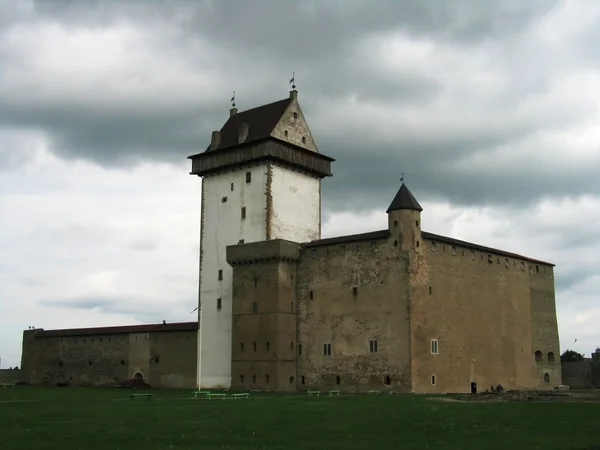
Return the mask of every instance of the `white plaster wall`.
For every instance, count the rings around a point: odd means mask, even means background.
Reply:
[[[267,166],[264,165],[242,169],[205,178],[203,185],[203,214],[204,223],[202,241],[203,256],[200,269],[200,296],[198,346],[198,388],[229,388],[231,384],[231,353],[232,305],[232,269],[226,261],[226,246],[238,244],[240,239],[244,239],[245,243],[266,240],[266,200]],[[241,220],[241,209],[246,206],[246,220]],[[246,183],[246,172],[252,172],[251,183]],[[222,300],[222,310],[217,310],[217,298]],[[218,272],[223,269],[223,279],[218,281]],[[227,197],[227,202],[222,202],[222,197]],[[233,192],[230,183],[234,183]]]
[[[289,169],[273,165],[271,192],[272,202],[271,239],[284,239],[296,242],[304,242],[319,239],[321,234],[320,225],[321,214],[320,195],[320,180]]]

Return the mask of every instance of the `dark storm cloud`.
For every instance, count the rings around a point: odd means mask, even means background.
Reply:
[[[128,23],[150,30],[156,40],[146,43],[157,58],[172,57],[200,73],[209,69],[236,88],[240,110],[285,97],[288,77],[296,70],[301,93],[301,101],[321,151],[337,159],[333,167],[334,179],[325,182],[325,207],[335,210],[384,207],[396,190],[400,173],[405,172],[410,187],[424,199],[442,199],[463,205],[506,204],[522,207],[544,196],[562,195],[566,185],[572,193],[586,193],[599,189],[594,164],[588,164],[575,181],[570,174],[539,168],[534,159],[506,171],[492,162],[473,168],[456,164],[472,155],[484,155],[501,146],[517,146],[524,138],[546,128],[565,127],[577,122],[588,112],[583,106],[578,110],[556,107],[517,116],[514,111],[530,96],[544,94],[552,83],[542,64],[513,57],[514,46],[526,46],[525,31],[559,2],[543,0],[497,2],[477,0],[445,1],[379,1],[375,4],[364,1],[294,1],[260,0],[245,3],[235,0],[158,2],[76,1],[43,0],[35,2],[33,11],[12,14],[14,21],[25,24],[41,18],[64,24],[67,31],[83,26],[93,29]],[[193,90],[186,86],[181,89],[190,100],[177,107],[170,92],[158,97],[152,89],[145,93],[155,100],[126,98],[94,91],[83,97],[54,101],[0,88],[0,128],[38,130],[48,135],[52,152],[66,159],[87,159],[108,166],[154,161],[178,162],[206,147],[212,129],[218,129],[226,119],[229,89],[207,99],[209,88]],[[498,60],[498,72],[508,72],[505,90],[494,96],[468,95],[454,100],[456,110],[445,111],[446,117],[458,117],[463,123],[444,122],[441,113],[433,114],[433,107],[459,79],[448,79],[438,66],[433,74],[424,67],[405,66],[395,72],[378,67],[367,57],[380,51],[373,43],[395,31],[430,44],[479,54],[493,51]],[[359,105],[387,106],[388,121],[378,124],[358,115],[343,123],[325,124],[324,110],[334,115],[331,105],[339,104],[352,95]],[[402,112],[410,109],[431,123],[424,129],[405,122]],[[26,55],[0,51],[0,56],[15,64]],[[404,55],[389,54],[389,62],[402,62]],[[116,76],[113,86],[131,81]],[[16,164],[0,152],[0,159]],[[168,70],[170,58],[163,67]]]

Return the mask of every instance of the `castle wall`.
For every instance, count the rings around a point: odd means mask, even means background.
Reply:
[[[200,301],[201,305],[199,309],[200,332],[198,336],[198,385],[204,388],[229,388],[231,381],[232,271],[226,260],[226,246],[236,244],[242,240],[246,242],[254,242],[266,239],[267,210],[267,200],[266,193],[268,174],[267,164],[255,166],[249,166],[203,178],[200,277]],[[251,174],[249,183],[246,178],[248,171]],[[242,217],[242,208],[245,208],[245,218]],[[222,271],[221,278],[218,271]]]
[[[11,382],[15,383],[23,380],[23,371],[20,369],[0,369],[0,383]]]
[[[179,387],[193,388],[196,384],[197,331],[165,331],[106,334],[53,335],[45,336],[43,330],[24,330],[22,366],[24,381],[36,385],[56,385],[56,383],[68,383],[78,386],[91,386],[112,385],[123,380],[132,379],[136,373],[141,373],[145,381],[154,387],[174,388]]]
[[[535,335],[532,327],[544,324],[556,330],[556,318],[548,305],[550,282],[540,280],[551,275],[551,267],[544,265],[539,273],[530,273],[527,269],[527,262],[445,243],[428,240],[419,271],[414,276],[422,278],[412,293],[411,312],[413,375],[413,391],[418,392],[470,392],[470,382],[476,382],[479,392],[501,383],[507,389],[541,388],[552,385],[541,380],[535,362],[534,343],[545,342],[548,348],[557,350],[558,342],[551,346],[553,331]],[[531,286],[543,286],[543,301],[538,301],[531,293]],[[438,354],[432,354],[431,339],[438,340]]]
[[[284,239],[296,242],[306,242],[319,239],[321,232],[321,181],[317,178],[273,164],[270,167],[271,185],[269,189],[269,239]]]
[[[330,244],[304,247],[298,269],[297,292],[298,304],[298,388],[340,389],[353,391],[388,388],[398,391],[407,391],[410,387],[408,285],[408,254],[394,246],[384,231],[383,237],[362,241],[349,242],[329,240]],[[326,355],[327,345],[331,343],[331,355]]]

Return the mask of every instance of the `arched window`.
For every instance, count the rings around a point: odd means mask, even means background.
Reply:
[[[336,385],[339,385],[341,381],[339,376],[336,376]]]
[[[550,377],[548,373],[545,373],[544,376],[544,381],[545,383],[549,383],[550,381]]]
[[[388,374],[386,377],[385,375],[384,384],[387,385],[391,385],[391,378]]]
[[[431,375],[431,383],[434,387],[436,384],[436,377],[435,375]]]
[[[538,350],[535,353],[535,361],[537,362],[541,362],[542,360],[542,352]]]
[[[547,357],[548,362],[550,363],[554,363],[555,361],[555,357],[553,352],[548,352]]]

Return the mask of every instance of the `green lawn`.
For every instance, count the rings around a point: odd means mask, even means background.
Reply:
[[[145,449],[359,449],[431,449],[518,450],[522,449],[567,450],[600,449],[600,404],[584,403],[527,403],[473,404],[432,401],[423,397],[403,396],[351,396],[329,397],[282,396],[254,394],[247,400],[191,400],[191,391],[152,391],[156,396],[149,402],[140,399],[129,401],[129,390],[109,389],[17,387],[13,389],[0,389],[0,448],[10,450],[43,449],[128,450]]]

